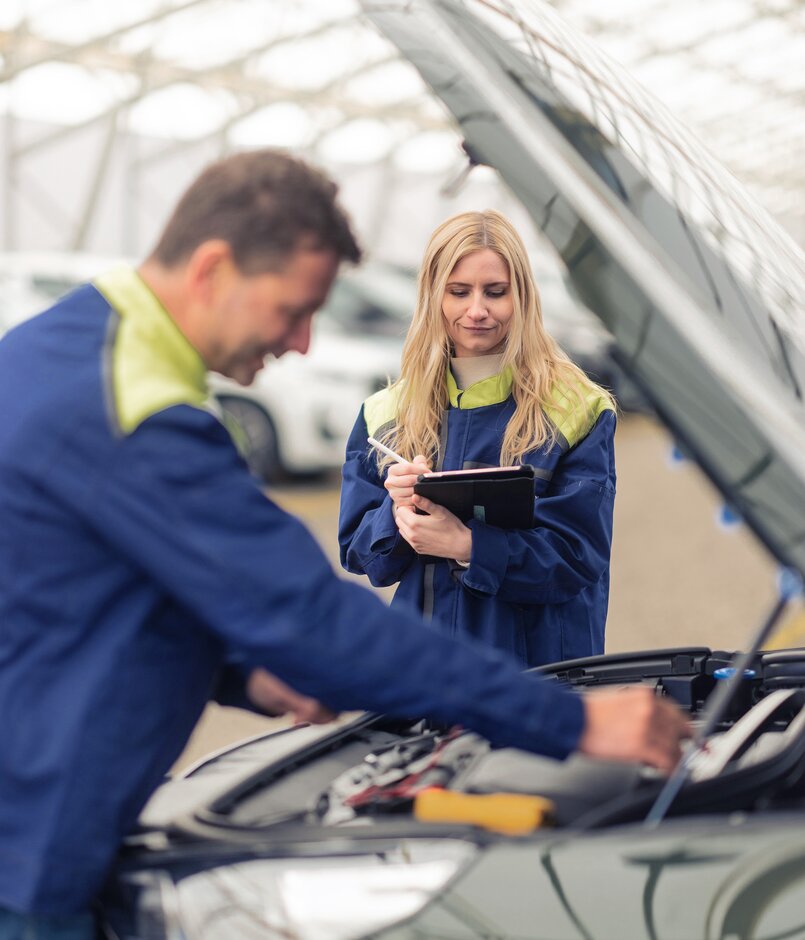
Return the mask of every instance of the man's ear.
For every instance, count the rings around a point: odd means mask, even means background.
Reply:
[[[191,254],[185,269],[186,287],[190,296],[206,305],[213,304],[221,289],[235,270],[230,245],[224,239],[212,239],[201,243]]]

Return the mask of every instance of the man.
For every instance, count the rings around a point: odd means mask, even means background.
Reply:
[[[434,634],[410,615],[390,611],[372,593],[337,578],[307,530],[263,495],[208,402],[204,376],[210,368],[248,384],[269,355],[308,349],[312,316],[327,296],[341,260],[357,261],[360,254],[331,182],[301,162],[274,152],[255,152],[231,157],[208,168],[180,200],[153,253],[138,270],[119,270],[79,289],[0,341],[0,702],[4,733],[0,761],[0,937],[22,936],[33,924],[39,936],[88,937],[88,905],[102,883],[120,840],[179,753],[216,684],[249,694],[258,705],[295,707],[317,720],[329,710],[357,708],[464,724],[498,742],[561,757],[573,750],[672,767],[687,727],[681,715],[643,690],[583,699],[520,673],[500,655]]]

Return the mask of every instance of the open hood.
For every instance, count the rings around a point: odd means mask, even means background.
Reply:
[[[667,426],[781,563],[805,572],[805,258],[790,238],[688,131],[619,67],[559,19],[546,3],[530,0],[362,0],[366,14],[416,68],[457,120],[471,161],[495,167],[563,258],[579,295],[612,334],[618,360],[642,388]]]

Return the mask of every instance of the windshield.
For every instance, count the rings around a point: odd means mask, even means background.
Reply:
[[[805,412],[801,393],[805,382],[805,262],[793,242],[689,132],[621,70],[565,24],[543,3],[436,0],[417,4],[365,4],[373,20],[411,60],[458,120],[472,160],[496,167],[560,254],[581,300],[603,321],[615,340],[618,359],[639,382],[665,422],[778,558],[805,571]]]

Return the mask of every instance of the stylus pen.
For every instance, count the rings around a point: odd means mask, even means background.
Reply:
[[[399,463],[409,463],[407,460],[373,437],[369,436],[367,439],[368,443],[383,453]]]

